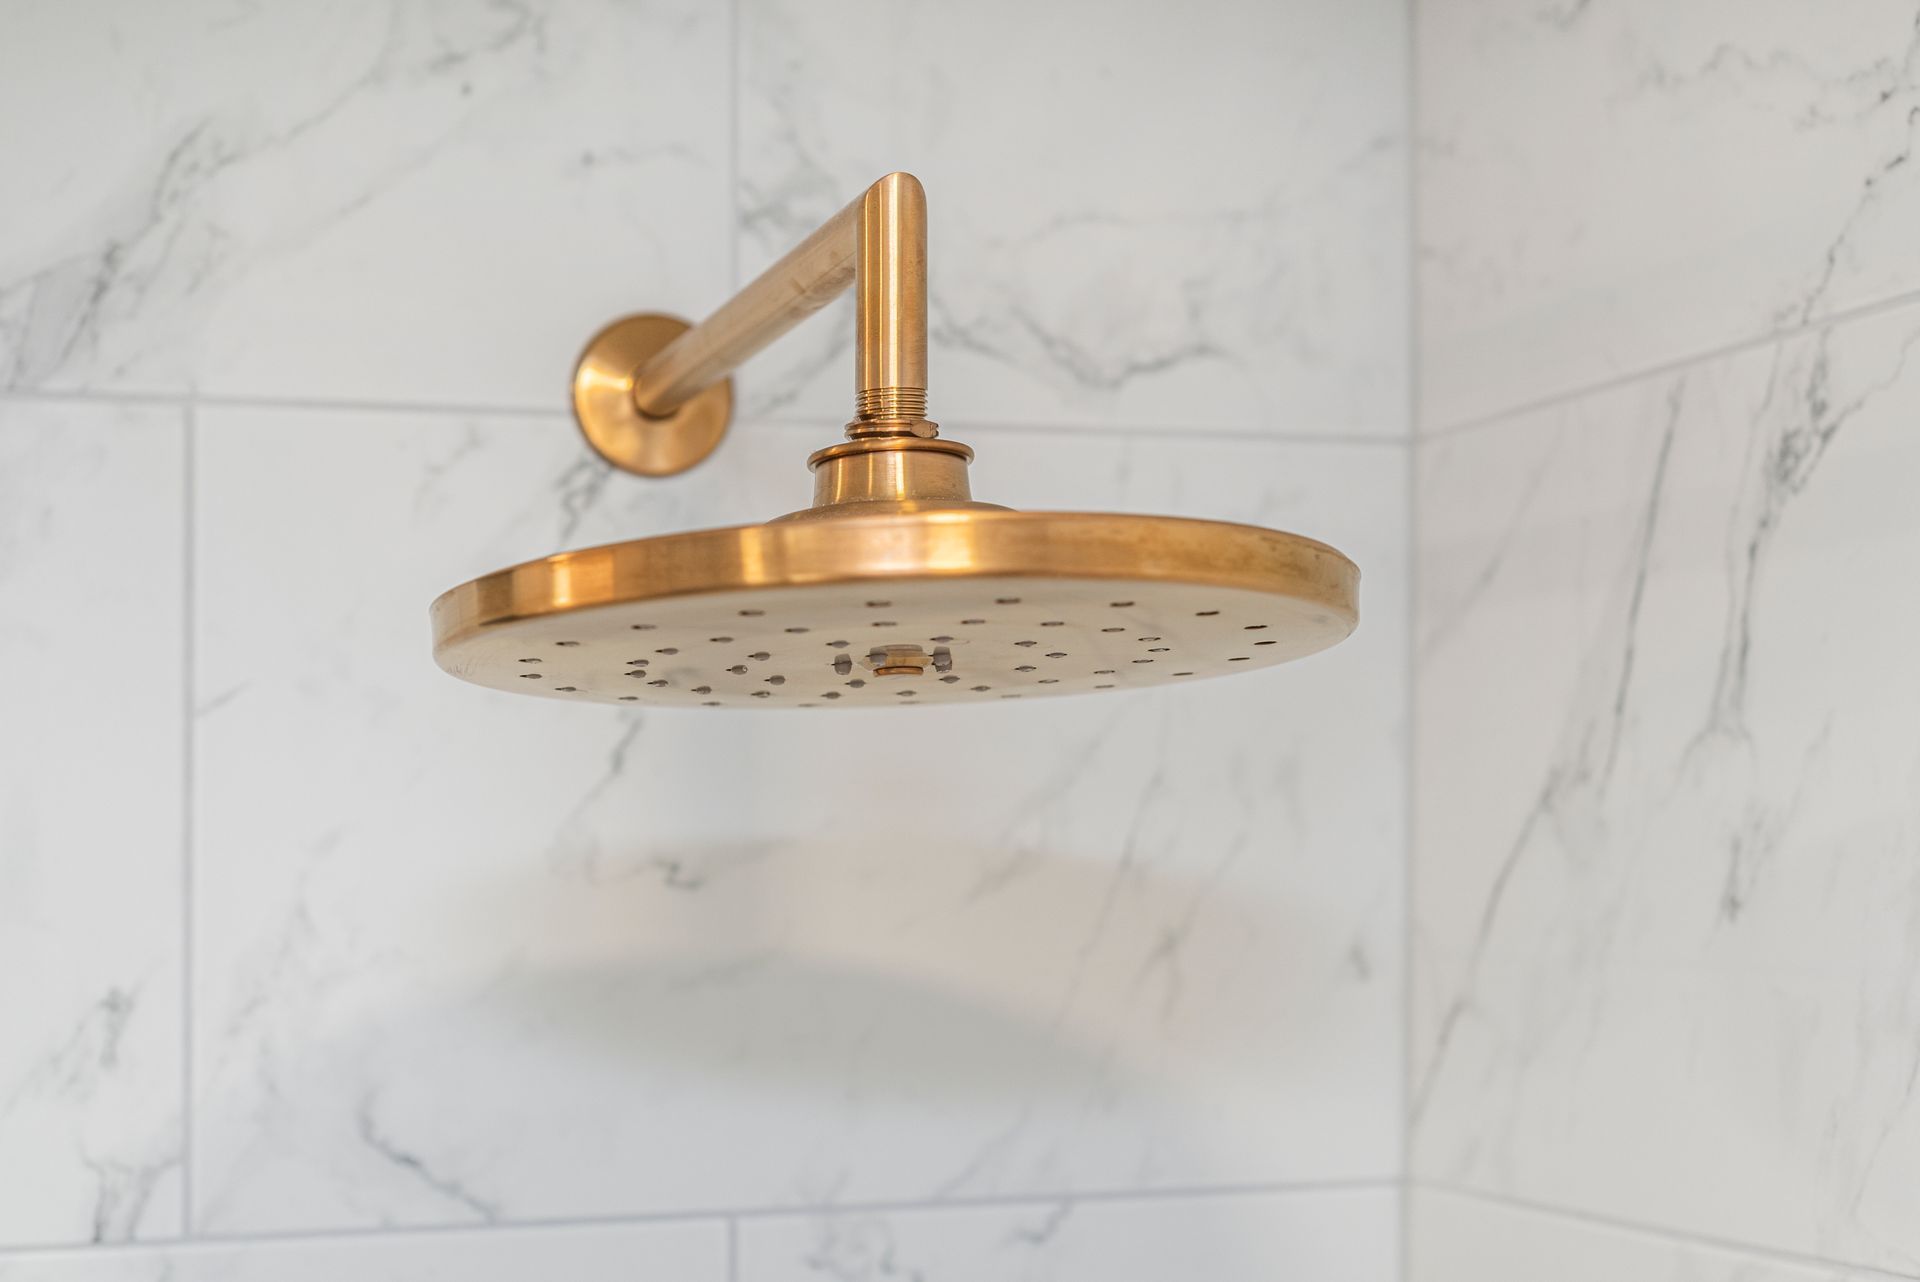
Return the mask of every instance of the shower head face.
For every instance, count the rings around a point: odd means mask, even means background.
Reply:
[[[579,702],[690,707],[783,708],[903,707],[937,703],[984,703],[1199,681],[1303,657],[1340,641],[1356,626],[1357,569],[1335,550],[1300,536],[1228,523],[1124,515],[951,511],[735,527],[608,545],[527,563],[452,589],[433,605],[436,659],[450,674],[500,690]]]

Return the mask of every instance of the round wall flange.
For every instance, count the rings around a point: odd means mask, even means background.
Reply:
[[[731,418],[732,396],[731,379],[720,379],[666,416],[642,414],[635,401],[635,377],[639,368],[691,326],[679,317],[644,312],[615,320],[592,337],[577,363],[573,383],[573,407],[577,423],[592,448],[617,468],[643,476],[665,476],[684,472],[710,455],[727,431]]]

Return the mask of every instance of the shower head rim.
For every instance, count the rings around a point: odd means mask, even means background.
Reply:
[[[609,543],[529,560],[465,582],[441,594],[430,607],[436,661],[474,637],[527,621],[699,595],[885,582],[1008,578],[1189,584],[1261,592],[1303,603],[1326,616],[1328,646],[1347,636],[1357,624],[1358,566],[1338,550],[1310,537],[1248,524],[1169,516],[1095,512],[940,510],[917,513],[719,527]]]

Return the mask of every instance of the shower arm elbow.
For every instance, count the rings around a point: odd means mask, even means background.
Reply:
[[[691,326],[663,317],[626,318],[603,330],[583,356],[575,380],[575,413],[594,448],[620,467],[658,476],[690,468],[716,446],[731,414],[730,372],[850,288],[856,291],[856,403],[848,437],[891,435],[935,436],[938,428],[926,419],[927,301],[926,201],[923,187],[913,175],[897,171],[882,177],[706,318]],[[620,337],[621,328],[645,323],[654,326],[647,355],[623,368],[641,349]],[[609,391],[627,403],[609,405]]]

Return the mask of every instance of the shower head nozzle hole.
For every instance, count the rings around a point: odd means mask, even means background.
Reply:
[[[737,611],[738,617],[759,617],[764,614],[764,610],[754,609],[741,609]]]
[[[1110,608],[1132,608],[1136,603],[1132,601],[1116,601],[1110,603]]]
[[[520,679],[542,679],[543,674],[535,672],[519,673]]]
[[[576,647],[581,643],[576,640],[561,640],[554,643],[557,647],[562,647],[567,648]]]

